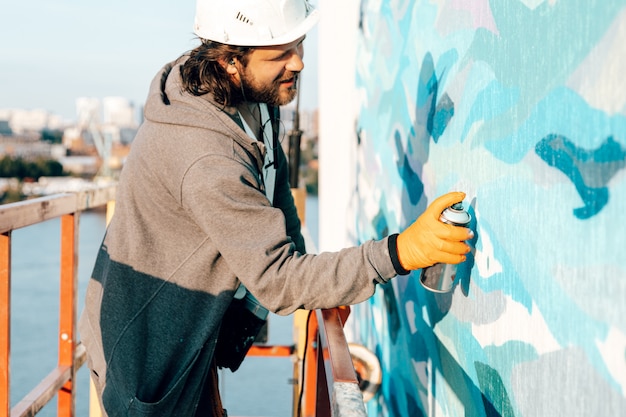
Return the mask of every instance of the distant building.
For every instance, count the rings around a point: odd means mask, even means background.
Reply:
[[[83,142],[83,137],[82,139],[81,131],[78,127],[74,126],[70,126],[64,130],[62,142],[65,147],[69,149],[76,147],[82,146]]]
[[[95,156],[66,156],[58,159],[58,161],[62,164],[64,171],[77,175],[91,177],[95,175],[100,167],[100,160]]]
[[[26,195],[36,196],[57,194],[58,193],[82,191],[88,189],[96,187],[98,185],[91,180],[75,177],[70,177],[64,176],[62,177],[40,177],[37,182],[24,183],[22,187],[22,192]]]
[[[41,141],[36,137],[32,136],[11,136],[9,137],[3,137],[0,141],[0,156],[6,155],[15,158],[34,159],[38,158],[49,159],[56,159],[66,154],[66,148],[62,145],[49,143]]]
[[[18,135],[35,133],[38,134],[44,129],[50,129],[53,130],[63,128],[63,121],[61,117],[42,109],[35,109],[31,110],[21,109],[0,109],[0,119],[2,132],[0,134],[13,134]],[[11,133],[6,133],[6,124],[8,124]]]
[[[103,99],[91,97],[80,97],[76,99],[77,120],[72,123],[64,123],[60,117],[44,110],[0,109],[0,157],[7,156],[32,160],[39,158],[56,160],[63,165],[64,171],[86,178],[92,178],[97,175],[110,177],[120,170],[128,153],[129,145],[134,139],[138,127],[134,105],[127,99],[120,97],[107,97]],[[42,131],[58,130],[63,132],[61,145],[42,139]]]
[[[99,98],[89,97],[80,97],[76,99],[76,110],[78,119],[78,123],[80,126],[84,125],[88,125],[91,123],[99,124],[101,121],[101,106]]]
[[[76,107],[79,120],[78,124],[78,128],[83,134],[83,139],[86,144],[95,144],[94,139],[113,144],[130,144],[134,138],[138,124],[135,117],[135,109],[132,103],[128,100],[122,97],[106,97],[101,100],[94,98],[83,97],[76,100]]]
[[[7,120],[0,120],[0,135],[9,136],[13,134],[13,132],[9,124],[9,121]]]
[[[102,99],[103,105],[103,120],[104,124],[111,125],[121,128],[137,128],[137,123],[134,105],[128,99],[121,97],[106,97]]]

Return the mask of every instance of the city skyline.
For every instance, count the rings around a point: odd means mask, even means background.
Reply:
[[[192,31],[195,8],[195,1],[172,3],[164,0],[154,1],[139,0],[131,2],[112,0],[108,2],[75,2],[64,0],[52,3],[41,0],[35,0],[28,2],[12,2],[3,9],[3,23],[0,27],[0,36],[9,42],[4,42],[0,58],[3,75],[0,79],[0,109],[45,110],[68,121],[76,120],[76,100],[80,97],[124,97],[138,109],[143,106],[151,80],[163,65],[196,46],[198,41]],[[315,28],[305,40],[305,70],[302,75],[300,98],[301,110],[317,109],[317,33]]]

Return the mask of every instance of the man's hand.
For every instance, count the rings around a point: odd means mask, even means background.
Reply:
[[[397,241],[397,248],[399,263],[407,270],[421,269],[439,263],[457,264],[465,260],[465,256],[471,249],[464,241],[473,237],[473,233],[469,228],[447,224],[439,220],[442,212],[453,204],[463,201],[466,193],[460,192],[451,192],[436,199],[416,221],[399,235]]]

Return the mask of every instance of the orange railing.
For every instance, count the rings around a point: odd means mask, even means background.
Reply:
[[[275,346],[253,345],[247,356],[298,357],[294,364],[295,387],[294,392],[293,417],[337,417],[346,416],[357,417],[366,416],[363,397],[359,388],[359,383],[345,336],[343,326],[350,312],[350,307],[340,307],[338,308],[301,312],[305,322],[301,329],[304,342],[293,346]]]
[[[308,332],[308,340],[305,358],[304,383],[305,388],[316,388],[304,390],[304,401],[302,405],[302,417],[323,416],[366,416],[365,409],[356,374],[343,330],[343,325],[349,314],[349,307],[324,310],[315,310],[315,316],[309,319]]]
[[[0,206],[0,398],[0,416],[22,417],[33,416],[57,395],[57,415],[64,417],[74,416],[76,372],[85,361],[85,350],[77,341],[76,323],[77,319],[77,308],[78,222],[81,211],[106,205],[114,200],[115,186],[109,186],[72,193],[59,194]],[[55,218],[61,218],[60,291],[60,302],[58,340],[58,365],[43,380],[12,408],[10,404],[10,384],[11,290],[11,231],[46,221]]]
[[[71,193],[60,194],[0,206],[0,416],[23,417],[35,415],[57,395],[57,415],[61,417],[74,417],[76,395],[75,384],[77,370],[85,363],[85,350],[77,339],[77,275],[78,254],[77,250],[79,217],[82,211],[114,203],[115,185]],[[11,408],[10,399],[11,277],[11,234],[13,230],[30,226],[54,218],[61,218],[61,230],[60,303],[58,341],[58,365],[48,375],[21,400]],[[272,346],[256,345],[249,351],[250,356],[298,357],[294,364],[294,417],[366,416],[356,374],[343,330],[343,325],[350,311],[347,306],[333,309],[299,313],[305,323],[300,329],[301,335],[293,346]]]

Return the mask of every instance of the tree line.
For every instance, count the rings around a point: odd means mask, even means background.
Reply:
[[[31,160],[20,157],[15,158],[5,155],[0,160],[0,177],[7,178],[16,178],[20,180],[31,180],[36,181],[43,176],[62,176],[67,175],[63,170],[62,164],[55,160],[51,159],[39,158]]]

